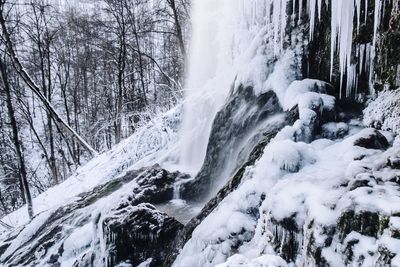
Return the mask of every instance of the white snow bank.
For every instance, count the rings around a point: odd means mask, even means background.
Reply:
[[[293,81],[287,89],[284,96],[283,106],[285,110],[289,110],[299,103],[300,99],[299,100],[300,96],[309,92],[320,93],[325,94],[327,93],[325,89],[326,83],[322,81],[318,80],[310,79],[302,79],[304,80],[299,80]]]

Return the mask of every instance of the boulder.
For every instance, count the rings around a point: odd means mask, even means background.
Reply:
[[[114,210],[103,219],[103,237],[108,248],[108,266],[114,266],[123,262],[136,266],[148,259],[152,258],[148,266],[162,266],[162,262],[166,255],[172,248],[173,241],[176,235],[184,225],[157,210],[150,204],[144,203],[137,205],[122,205]]]
[[[354,141],[354,145],[357,146],[363,147],[369,149],[371,149],[386,150],[390,145],[388,141],[385,136],[381,134],[378,130],[374,129],[369,129],[367,131],[365,130],[363,131],[367,133],[363,136]]]

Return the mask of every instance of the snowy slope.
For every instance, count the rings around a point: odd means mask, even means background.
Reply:
[[[98,185],[102,184],[115,178],[124,175],[128,170],[140,168],[144,166],[150,166],[155,163],[163,163],[172,162],[177,159],[172,158],[168,158],[169,152],[174,149],[174,145],[177,140],[178,126],[180,119],[180,106],[152,120],[145,126],[140,129],[134,134],[117,145],[111,150],[96,157],[80,168],[69,178],[64,182],[50,189],[33,199],[33,207],[36,215],[44,211],[55,208],[66,203],[80,193],[88,191]],[[2,221],[14,227],[16,227],[26,224],[29,220],[26,207],[23,207],[3,218]]]

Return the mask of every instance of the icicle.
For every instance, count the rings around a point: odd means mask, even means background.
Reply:
[[[315,22],[316,0],[308,0],[309,15],[310,19],[310,28],[309,32],[310,36],[310,40],[314,39],[313,38],[313,35],[315,27]]]
[[[358,55],[359,59],[359,73],[361,76],[361,74],[364,69],[364,57],[366,48],[366,44],[362,44],[357,47],[359,47],[359,51]]]
[[[285,34],[286,24],[286,13],[287,1],[289,0],[281,0],[280,11],[280,19],[281,23],[280,32],[280,42],[281,46],[280,48],[284,47],[283,46]]]
[[[331,4],[331,54],[330,59],[331,57],[330,68],[330,78],[332,81],[333,69],[334,55],[336,50],[337,38],[337,24],[338,10],[338,6],[339,2],[333,0]]]
[[[272,20],[274,35],[274,50],[275,54],[278,54],[278,49],[277,42],[279,34],[279,20],[281,12],[280,11],[280,7],[281,1],[279,0],[274,0],[273,5],[273,9]]]
[[[293,24],[295,19],[296,5],[296,0],[293,0],[292,13],[292,22]]]
[[[355,4],[357,9],[357,34],[359,31],[360,24],[361,10],[361,0],[355,0]]]
[[[346,93],[346,97],[350,97],[351,95],[352,89],[356,87],[356,85],[358,77],[356,70],[356,66],[357,65],[353,64],[349,66],[348,67],[347,72],[347,76]]]
[[[374,13],[374,29],[372,45],[370,51],[370,67],[369,84],[370,94],[374,94],[375,92],[373,85],[374,79],[374,61],[376,54],[376,49],[377,35],[381,21],[381,15],[383,3],[386,0],[375,0]]]
[[[374,21],[373,46],[375,49],[376,43],[377,33],[379,28],[381,17],[381,13],[382,5],[381,1],[383,0],[375,0],[374,17]]]
[[[322,0],[318,0],[317,5],[318,3],[318,16],[319,22],[321,20],[321,16],[322,6]]]
[[[310,36],[310,40],[314,39],[313,38],[315,27],[315,19],[317,15],[317,10],[318,12],[318,18],[319,22],[321,20],[322,4],[322,0],[308,0],[307,5],[309,15],[310,19],[310,33],[309,31]]]

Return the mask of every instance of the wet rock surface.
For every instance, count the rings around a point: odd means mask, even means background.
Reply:
[[[212,130],[209,140],[205,161],[200,171],[197,175],[194,180],[182,186],[182,198],[192,200],[199,200],[208,197],[208,191],[218,185],[216,181],[220,179],[223,171],[227,171],[225,166],[230,162],[236,162],[236,166],[240,166],[244,164],[248,155],[241,155],[242,162],[237,162],[236,158],[242,149],[240,146],[250,134],[254,134],[255,127],[261,128],[253,137],[252,143],[255,147],[267,132],[276,132],[288,124],[283,120],[270,125],[265,121],[275,115],[283,112],[278,99],[273,91],[269,91],[260,95],[255,94],[253,87],[247,87],[240,85],[232,94],[228,102],[216,116],[213,123]],[[235,170],[230,168],[228,175]],[[247,153],[251,152],[252,148],[250,148]],[[264,125],[267,129],[262,129]]]

